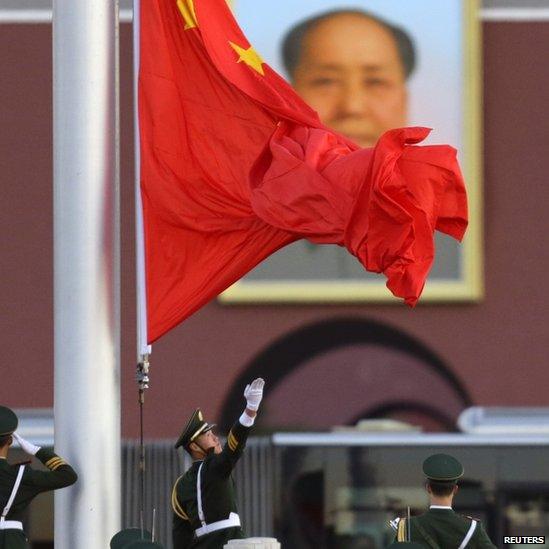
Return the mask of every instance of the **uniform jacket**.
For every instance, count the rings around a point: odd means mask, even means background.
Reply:
[[[22,521],[24,512],[34,497],[41,493],[69,486],[75,483],[77,479],[77,475],[73,468],[60,457],[50,450],[43,448],[36,453],[36,457],[50,470],[46,471],[35,470],[26,464],[21,482],[14,501],[6,518],[9,521]],[[6,505],[13,489],[19,469],[19,465],[12,465],[4,459],[0,459],[0,510]],[[0,530],[0,549],[16,549],[28,547],[25,534],[22,530]]]
[[[198,472],[201,465],[201,496],[206,525],[227,519],[231,513],[238,513],[233,480],[231,474],[244,449],[250,429],[236,422],[228,434],[227,441],[220,454],[211,453],[202,461],[195,461],[186,473],[177,479],[172,490],[173,526],[173,535],[174,549],[204,548],[221,549],[228,540],[245,538],[242,529],[238,527],[221,530],[197,538],[195,532],[202,524],[199,517],[197,488]]]
[[[495,549],[481,523],[477,521],[476,527],[466,546],[461,546],[471,527],[473,519],[458,514],[449,508],[432,508],[425,513],[410,519],[411,526],[410,533],[411,541],[420,543],[430,549],[456,549],[463,547],[470,549]],[[399,519],[396,524],[397,528],[396,541],[407,541],[407,519]]]

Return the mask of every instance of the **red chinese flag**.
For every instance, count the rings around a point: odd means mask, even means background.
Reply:
[[[430,131],[424,128],[406,128],[387,132],[373,149],[363,149],[321,124],[315,112],[260,58],[243,35],[224,0],[146,0],[141,3],[141,30],[139,88],[139,110],[141,141],[141,186],[144,217],[149,343],[154,341],[247,273],[270,254],[299,238],[345,246],[369,270],[386,274],[391,291],[412,306],[419,298],[434,257],[433,231],[437,229],[461,240],[467,224],[466,193],[453,148],[446,146],[416,146]]]

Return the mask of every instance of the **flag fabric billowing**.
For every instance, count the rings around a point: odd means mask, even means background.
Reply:
[[[344,246],[370,271],[385,273],[389,289],[412,306],[419,298],[434,257],[433,231],[437,229],[461,240],[467,225],[467,206],[465,189],[454,149],[448,146],[417,146],[430,132],[424,128],[405,128],[387,132],[373,149],[364,149],[322,125],[316,113],[259,57],[239,28],[224,0],[145,0],[141,4],[139,95],[139,116],[141,147],[141,189],[144,215],[148,327],[148,341],[153,342],[244,275],[273,252],[300,238]]]

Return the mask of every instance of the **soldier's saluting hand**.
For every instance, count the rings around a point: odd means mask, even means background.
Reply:
[[[252,427],[263,396],[265,380],[258,378],[245,387],[244,394],[246,408],[228,434],[226,444],[222,447],[217,436],[213,432],[214,425],[206,422],[200,409],[196,409],[191,416],[175,446],[177,448],[181,446],[192,456],[194,462],[187,472],[176,481],[172,491],[173,525],[173,535],[174,549],[198,548],[203,549],[220,549],[230,540],[244,538],[237,506],[233,481],[231,475],[233,469],[243,452],[247,438]]]

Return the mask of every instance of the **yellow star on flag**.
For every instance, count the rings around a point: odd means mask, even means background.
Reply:
[[[195,12],[194,4],[194,0],[177,0],[177,4],[179,11],[180,11],[185,22],[185,30],[196,28],[198,25]]]
[[[255,50],[251,45],[247,50],[238,45],[232,42],[229,42],[232,48],[237,52],[239,56],[238,63],[243,62],[245,63],[257,72],[263,76],[265,75],[262,65],[265,63],[259,54]]]

